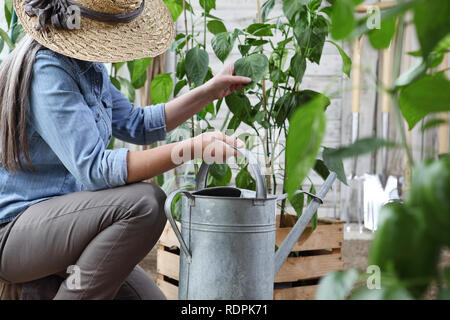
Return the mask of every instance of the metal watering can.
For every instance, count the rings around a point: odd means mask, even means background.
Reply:
[[[216,299],[238,300],[242,299],[255,300],[273,300],[274,277],[288,256],[291,250],[322,201],[320,196],[324,197],[337,176],[332,172],[316,196],[305,192],[314,198],[285,240],[275,254],[276,202],[285,199],[286,195],[277,196],[267,194],[266,184],[256,160],[247,149],[238,149],[248,160],[256,181],[256,191],[230,187],[218,187],[206,188],[209,165],[203,162],[198,173],[195,191],[178,190],[169,195],[165,204],[165,213],[181,245],[179,284],[179,300]],[[182,193],[182,205],[181,234],[174,220],[171,209],[173,201],[178,193]]]

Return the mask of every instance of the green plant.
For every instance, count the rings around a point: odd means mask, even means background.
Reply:
[[[258,22],[253,23],[242,29],[227,30],[220,20],[211,20],[207,24],[215,35],[211,42],[215,55],[223,62],[236,44],[242,57],[235,62],[234,66],[236,74],[250,77],[253,81],[244,89],[235,92],[225,98],[229,111],[221,128],[236,130],[244,124],[251,128],[255,139],[247,140],[251,147],[262,146],[267,170],[267,184],[271,192],[290,192],[289,200],[298,214],[302,213],[304,199],[302,194],[293,196],[293,192],[301,187],[303,182],[311,168],[316,168],[325,179],[328,174],[328,169],[321,160],[316,160],[325,130],[325,111],[330,101],[324,94],[303,88],[301,84],[308,62],[319,64],[324,44],[329,31],[329,18],[325,12],[318,9],[322,1],[282,1],[284,16],[270,18],[271,11],[275,4],[275,0],[264,1],[261,10],[261,16]],[[236,181],[238,187],[249,189],[254,188],[255,183],[244,162],[239,164],[239,170]],[[336,42],[332,42],[337,48],[343,59],[343,71],[348,73],[352,62]],[[284,153],[286,166],[275,167]],[[281,214],[285,211],[286,201],[282,202]],[[249,99],[253,96],[257,102],[253,105]],[[280,143],[287,136],[286,145]],[[280,180],[284,181],[279,185]]]
[[[16,44],[21,40],[25,33],[19,22],[18,24],[17,17],[13,10],[13,0],[5,0],[4,8],[5,14],[5,18],[7,27],[7,31],[0,28],[0,54],[7,49],[11,51],[15,48]]]
[[[410,182],[409,196],[405,200],[385,205],[380,212],[380,222],[369,252],[369,265],[378,267],[381,272],[381,286],[378,290],[365,287],[364,282],[371,279],[354,269],[330,273],[322,279],[317,295],[318,299],[404,299],[421,298],[429,286],[434,283],[438,288],[437,299],[450,299],[450,267],[439,270],[437,264],[441,249],[450,246],[450,202],[448,196],[450,192],[450,159],[448,154],[444,154],[439,157],[414,164],[404,133],[403,119],[407,121],[410,130],[428,114],[450,110],[450,83],[446,74],[447,67],[442,71],[433,71],[443,60],[443,55],[449,52],[450,25],[447,17],[450,13],[450,3],[446,1],[425,1],[421,0],[401,1],[391,8],[381,11],[381,30],[369,30],[365,23],[368,17],[358,20],[353,15],[354,1],[338,0],[328,9],[332,12],[332,35],[336,38],[352,37],[367,33],[372,46],[377,49],[384,48],[394,39],[393,85],[389,88],[385,88],[390,94],[402,140],[402,146],[407,154],[412,171]],[[422,57],[419,63],[400,76],[400,66],[403,48],[402,45],[406,23],[405,16],[409,10],[414,15],[412,22],[415,26],[421,49],[410,54]],[[388,143],[380,141],[364,148],[360,141],[352,145],[328,152],[328,161],[354,156],[377,148]],[[446,121],[431,121],[422,128],[426,130]]]

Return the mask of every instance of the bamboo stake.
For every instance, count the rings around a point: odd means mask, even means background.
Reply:
[[[444,154],[449,152],[449,114],[448,112],[441,112],[438,116],[446,122],[439,125],[438,130],[438,150],[439,154]],[[444,59],[441,65],[441,70],[444,70],[448,68],[448,54],[445,54]]]
[[[267,187],[270,193],[272,190],[272,183],[270,178],[271,174],[271,163],[269,153],[270,155],[270,146],[268,133],[268,129],[265,129],[265,139],[266,147],[265,157],[266,167],[266,171],[265,176],[266,174]],[[267,110],[267,106],[266,87],[265,79],[263,77],[262,82],[262,92],[263,90],[262,99],[262,105],[264,110]],[[257,7],[258,23],[262,23],[261,3],[260,0],[257,0]],[[263,53],[263,49],[261,49],[261,53]],[[259,38],[262,39],[262,37]]]
[[[407,190],[410,188],[410,176],[411,172],[410,163],[407,155],[405,152],[404,162],[405,166],[404,173],[404,189]],[[412,42],[413,30],[412,25],[407,25],[405,32],[405,48],[404,52],[406,53],[411,51],[412,46]],[[404,124],[404,129],[406,138],[406,142],[409,148],[412,148],[412,132],[408,128],[406,121],[407,120],[403,120]],[[410,55],[405,54],[403,55],[404,61],[404,70],[408,70],[411,66],[412,59]],[[406,16],[405,16],[407,20],[411,20],[412,16],[409,11]]]

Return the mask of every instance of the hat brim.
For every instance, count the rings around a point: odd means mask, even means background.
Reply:
[[[154,57],[166,51],[173,41],[175,36],[175,29],[173,20],[168,9],[162,0],[146,0],[142,14],[130,23],[121,23],[113,24],[101,22],[82,17],[80,29],[66,30],[49,27],[49,32],[38,31],[34,28],[37,24],[37,17],[29,17],[24,10],[25,0],[14,0],[14,7],[20,22],[28,34],[38,42],[47,48],[66,56],[82,60],[96,62],[123,62],[148,57]]]

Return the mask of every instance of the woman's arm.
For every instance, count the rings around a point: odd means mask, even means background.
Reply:
[[[242,147],[246,145],[242,142],[219,132],[207,132],[196,137],[182,141],[142,151],[127,152],[127,170],[128,172],[127,183],[131,183],[149,179],[174,168],[184,162],[197,158],[201,158],[216,162],[220,162],[225,160],[229,157],[237,155],[236,150],[230,147],[229,144]],[[229,65],[217,75],[204,84],[183,95],[176,98],[165,104],[165,119],[167,131],[172,130],[200,111],[211,102],[215,100],[226,96],[233,92],[242,88],[252,80],[248,77],[234,76],[234,63]]]
[[[126,183],[131,183],[149,179],[176,167],[184,162],[197,158],[203,158],[209,162],[223,162],[229,157],[237,155],[237,151],[228,145],[233,145],[239,148],[244,147],[245,143],[241,140],[230,137],[220,132],[207,132],[186,140],[165,145],[147,150],[130,152],[127,153],[127,167],[128,175]]]
[[[165,104],[165,116],[167,132],[175,128],[200,111],[207,105],[214,100],[219,99],[228,95],[234,91],[242,88],[252,80],[248,77],[236,76],[234,74],[234,63],[231,63],[218,74],[214,77],[204,84],[170,101]]]

